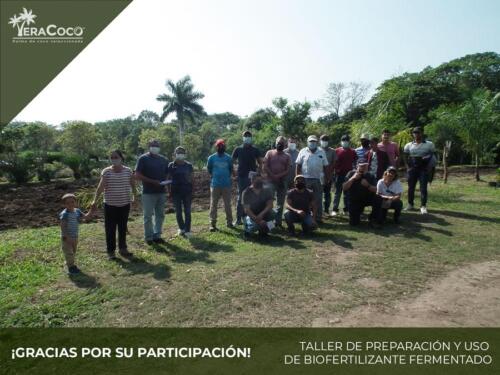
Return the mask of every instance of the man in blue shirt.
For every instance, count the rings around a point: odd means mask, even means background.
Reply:
[[[156,140],[149,141],[149,152],[144,154],[139,157],[135,170],[135,175],[137,179],[142,181],[143,189],[142,196],[142,200],[144,223],[144,232],[145,240],[148,245],[155,243],[163,243],[165,242],[161,237],[163,223],[165,215],[164,213],[166,201],[166,192],[165,188],[168,171],[168,160],[163,156],[159,154],[160,150],[160,143]],[[153,225],[153,214],[154,216],[154,228]]]
[[[367,157],[368,153],[370,150],[370,135],[366,134],[362,134],[360,140],[361,146],[355,149],[355,150],[357,157],[357,163],[366,163],[367,161]]]
[[[233,228],[232,220],[231,201],[231,178],[233,171],[233,166],[232,159],[226,152],[225,141],[222,139],[218,139],[215,144],[217,152],[209,156],[207,163],[207,170],[211,177],[210,198],[210,231],[213,232],[217,230],[216,224],[217,218],[217,207],[221,195],[224,203],[227,226],[229,228]]]
[[[232,154],[233,162],[237,162],[238,166],[237,170],[238,182],[237,214],[237,219],[235,223],[237,225],[242,225],[242,220],[245,215],[242,203],[242,193],[250,184],[250,180],[248,177],[250,171],[254,172],[261,169],[263,159],[260,150],[252,145],[252,133],[247,129],[243,134],[243,144],[235,148]]]

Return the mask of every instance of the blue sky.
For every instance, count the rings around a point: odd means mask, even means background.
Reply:
[[[100,121],[139,113],[142,109],[161,110],[161,104],[154,99],[166,90],[164,84],[167,77],[176,80],[187,74],[191,75],[196,88],[206,94],[201,103],[209,113],[230,111],[241,116],[248,115],[259,108],[270,106],[273,98],[282,96],[292,100],[315,100],[322,96],[329,82],[360,80],[371,83],[374,90],[383,80],[407,71],[413,72],[469,54],[488,51],[500,52],[500,0],[446,0],[372,0],[339,1],[329,0],[182,0],[135,0],[132,4],[106,29],[17,116],[16,120],[40,120],[56,125],[66,120]]]

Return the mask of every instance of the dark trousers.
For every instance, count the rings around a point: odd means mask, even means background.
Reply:
[[[421,206],[426,206],[427,202],[427,189],[429,174],[425,168],[412,168],[408,170],[408,203],[413,206],[414,204],[415,189],[418,181],[420,186],[421,202]]]
[[[191,214],[192,190],[182,190],[180,191],[173,191],[172,194],[173,201],[176,215],[176,219],[179,229],[184,230],[184,232],[191,232]],[[182,216],[184,212],[184,217]]]
[[[127,230],[127,226],[130,208],[130,204],[120,207],[104,204],[104,215],[106,239],[107,248],[107,252],[111,254],[115,252],[116,248],[116,231],[118,228],[118,242],[119,250],[123,251],[127,250],[126,236]]]
[[[349,225],[358,225],[360,222],[360,218],[363,211],[365,207],[370,206],[372,207],[372,211],[369,217],[370,221],[380,221],[380,214],[382,198],[374,194],[368,198],[364,200],[349,200]]]
[[[381,208],[380,211],[380,220],[378,220],[382,223],[386,220],[387,214],[389,209],[394,209],[394,222],[398,222],[403,206],[403,204],[401,200],[393,200],[389,208]]]
[[[313,227],[312,215],[310,213],[305,215],[306,216],[302,217],[298,214],[296,212],[287,210],[284,216],[289,230],[292,231],[294,230],[294,223],[300,223],[302,227],[303,233],[307,233],[312,231]]]
[[[333,209],[334,211],[338,211],[339,206],[342,192],[344,196],[343,201],[344,199],[344,212],[348,212],[349,208],[349,205],[348,192],[343,192],[342,186],[343,184],[346,180],[346,175],[336,175],[335,180],[335,192],[334,196]]]
[[[237,183],[238,181],[238,186],[237,207],[237,221],[241,221],[245,215],[244,209],[242,203],[242,194],[245,189],[249,186],[250,186],[250,179],[247,177],[238,176]]]
[[[333,182],[331,181],[329,182],[324,184],[323,187],[324,212],[328,214],[329,210],[331,202],[331,191]]]

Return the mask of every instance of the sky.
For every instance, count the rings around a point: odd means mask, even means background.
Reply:
[[[500,52],[500,1],[494,0],[264,0],[135,0],[44,89],[14,120],[21,121],[42,121],[55,125],[67,120],[102,121],[137,114],[144,108],[161,113],[162,103],[155,100],[159,94],[167,92],[165,79],[177,80],[189,74],[197,90],[206,95],[200,102],[208,113],[231,112],[241,116],[248,116],[257,109],[271,106],[273,98],[281,96],[293,101],[316,100],[323,96],[330,82],[364,81],[371,84],[371,94],[385,79],[407,72],[415,72],[469,54],[489,51]]]

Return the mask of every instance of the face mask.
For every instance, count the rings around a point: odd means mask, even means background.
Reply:
[[[111,161],[112,165],[117,166],[121,165],[122,164],[122,160],[120,159],[111,159]]]
[[[326,148],[328,145],[328,141],[320,141],[321,146],[322,148]]]
[[[315,142],[308,142],[308,148],[311,150],[315,150],[317,147],[317,143]]]
[[[176,154],[176,159],[179,160],[184,160],[186,156],[185,154]]]
[[[306,186],[304,182],[297,182],[295,185],[297,189],[301,190],[305,188],[305,186]]]
[[[151,153],[156,155],[159,154],[160,150],[160,147],[150,147],[149,150]]]
[[[362,141],[361,144],[363,148],[367,148],[370,147],[370,141],[366,140],[367,141]]]
[[[347,141],[343,141],[342,140],[341,145],[343,148],[348,148],[349,146],[349,142]]]
[[[284,145],[283,143],[279,143],[276,145],[276,149],[279,151],[283,151],[284,149]]]
[[[289,143],[288,146],[289,149],[293,151],[296,150],[296,143]]]
[[[252,142],[252,137],[243,137],[243,142],[246,144],[251,144]]]
[[[263,186],[263,182],[259,180],[260,181],[255,181],[253,184],[253,186],[257,189],[261,189]]]

